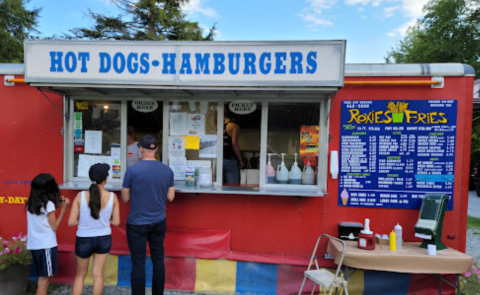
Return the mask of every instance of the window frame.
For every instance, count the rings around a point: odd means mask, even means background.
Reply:
[[[304,99],[300,98],[295,100],[278,98],[279,99],[264,98],[260,96],[244,98],[261,104],[260,146],[259,189],[268,195],[280,195],[278,191],[283,190],[292,191],[292,195],[296,195],[295,191],[307,192],[312,191],[312,197],[321,197],[327,191],[328,163],[329,125],[330,99],[325,98],[311,99]],[[268,124],[269,103],[277,103],[277,102],[294,104],[301,103],[318,103],[320,112],[318,124],[320,128],[319,137],[319,144],[317,184],[313,185],[267,184],[265,177],[267,158]],[[110,184],[121,185],[126,170],[127,114],[127,101],[144,97],[115,97],[96,95],[94,96],[64,96],[64,111],[69,115],[64,117],[64,182],[91,182],[87,177],[74,177],[73,121],[74,107],[74,102],[79,100],[86,101],[100,100],[121,101],[121,141],[121,160],[122,166],[120,179],[111,179]],[[217,122],[223,122],[224,118],[224,104],[239,98],[215,98],[211,99],[199,98],[170,98],[150,97],[144,96],[158,102],[159,106],[163,107],[163,115],[162,162],[168,166],[168,149],[170,114],[169,107],[171,101],[205,101],[218,103]],[[216,182],[213,183],[212,192],[219,193],[218,188],[223,186],[223,140],[217,140]],[[233,186],[227,191],[220,192],[224,194],[243,194],[240,190],[236,191]],[[223,128],[217,123],[217,135],[218,139],[223,139]],[[197,192],[209,193],[203,188]]]

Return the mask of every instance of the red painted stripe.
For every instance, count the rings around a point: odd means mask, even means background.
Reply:
[[[277,294],[280,295],[298,294],[300,290],[306,268],[305,266],[279,265],[278,264],[277,277]],[[313,283],[311,280],[307,280],[304,287],[302,294],[305,293],[311,294],[313,287]],[[317,286],[316,290],[319,291]]]

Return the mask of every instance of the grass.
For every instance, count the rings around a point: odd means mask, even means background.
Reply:
[[[35,295],[36,293],[37,285],[37,281],[29,281],[26,295]],[[53,292],[57,290],[62,289],[66,286],[71,286],[66,284],[61,284],[51,283],[48,288],[47,294],[51,294]]]
[[[475,229],[480,230],[480,218],[479,218],[468,216],[467,219],[467,229]]]

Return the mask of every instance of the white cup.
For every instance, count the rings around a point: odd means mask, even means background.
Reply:
[[[428,255],[436,255],[436,245],[429,244],[428,247]]]

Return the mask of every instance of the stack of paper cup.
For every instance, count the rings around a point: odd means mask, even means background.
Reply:
[[[428,255],[436,255],[436,245],[429,244],[428,247]]]

